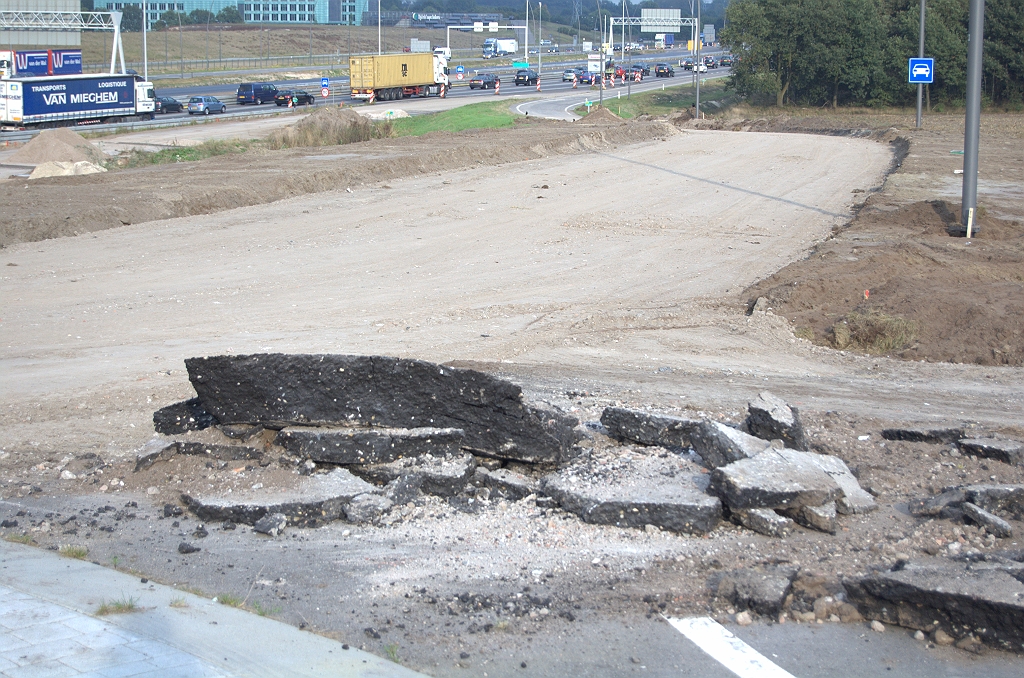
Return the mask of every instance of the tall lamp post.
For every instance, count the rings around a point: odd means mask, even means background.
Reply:
[[[967,237],[977,230],[976,222],[978,160],[980,124],[984,13],[985,4],[984,0],[970,0],[969,11],[969,30],[967,76],[967,89],[965,123],[964,159],[961,224],[965,227]]]
[[[926,0],[920,0],[919,46],[919,58],[924,58],[925,40],[925,14],[926,8],[925,6]],[[920,129],[922,126],[922,114],[923,84],[918,83],[917,90],[916,128]]]
[[[697,0],[697,20],[696,33],[697,37],[696,44],[696,57],[694,67],[696,74],[696,88],[695,111],[695,118],[700,120],[700,84],[701,48],[702,44],[701,9],[702,0]]]
[[[381,0],[378,0],[378,55],[382,54],[382,38],[381,7]]]
[[[142,4],[143,14],[143,38],[142,42],[143,52],[143,66],[144,70],[143,79],[148,82],[148,62],[147,39],[148,25],[149,21],[148,12],[148,3],[144,0]]]

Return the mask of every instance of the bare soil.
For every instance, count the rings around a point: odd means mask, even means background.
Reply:
[[[884,284],[914,267],[919,291],[959,266],[972,272],[976,293],[1010,311],[1019,303],[1019,253],[1020,117],[986,122],[982,151],[983,231],[970,245],[937,232],[943,217],[928,200],[951,200],[956,124],[938,118],[926,132],[910,132],[904,117],[816,116],[757,124],[798,127],[817,134],[682,129],[657,121],[604,125],[533,123],[512,130],[375,141],[328,149],[293,150],[65,179],[4,182],[4,214],[16,214],[0,263],[0,517],[19,521],[5,536],[27,535],[41,545],[83,544],[94,559],[209,594],[231,593],[283,620],[388,654],[430,674],[619,675],[633,667],[619,640],[632,626],[640,636],[658,611],[707,613],[729,621],[729,608],[709,598],[704,579],[716,569],[789,562],[829,581],[907,556],[1020,549],[1020,539],[993,540],[974,527],[908,516],[904,502],[952,484],[1024,481],[1024,469],[953,454],[949,445],[883,442],[878,432],[898,421],[933,427],[971,422],[977,431],[1020,439],[1024,434],[1020,362],[922,362],[827,348],[793,334],[864,302],[910,316],[910,304]],[[392,509],[375,525],[292,530],[273,542],[244,528],[200,527],[190,516],[162,517],[183,491],[288,484],[298,470],[280,461],[261,466],[176,459],[133,474],[134,452],[152,436],[152,411],[191,394],[181,361],[189,356],[264,351],[370,353],[406,356],[486,370],[522,384],[529,400],[548,401],[593,424],[607,404],[738,422],[749,398],[766,388],[800,407],[816,449],[842,457],[879,498],[877,513],[843,518],[837,536],[805,531],[777,541],[726,523],[707,538],[593,525],[529,501],[468,505],[428,496]],[[666,451],[617,445],[596,431],[580,451],[610,473],[626,458]],[[946,318],[977,303],[961,289],[935,285],[913,303],[943,308]],[[993,314],[979,315],[978,355],[1007,343]],[[607,645],[619,654],[579,650],[571,640],[591,628],[608,628]],[[944,345],[921,319],[914,359]],[[910,140],[902,167],[887,175],[897,154],[889,141]],[[773,308],[748,314],[748,303],[764,294]],[[199,553],[179,555],[182,540],[202,546]],[[843,267],[861,263],[866,282]],[[799,295],[783,297],[786,279]]]

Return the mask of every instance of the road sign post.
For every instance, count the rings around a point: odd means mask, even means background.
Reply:
[[[934,80],[934,59],[930,58],[910,58],[908,61],[908,82],[912,84],[931,84]]]

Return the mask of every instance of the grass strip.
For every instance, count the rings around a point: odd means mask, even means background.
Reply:
[[[517,118],[509,109],[509,102],[505,100],[472,104],[436,113],[397,119],[393,120],[393,136],[418,136],[437,131],[459,132],[464,130],[505,128],[513,126]]]

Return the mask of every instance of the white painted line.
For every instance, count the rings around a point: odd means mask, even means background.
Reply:
[[[682,619],[665,617],[670,624],[707,654],[741,678],[794,678],[791,674],[780,668],[734,635],[724,627],[708,617]]]

